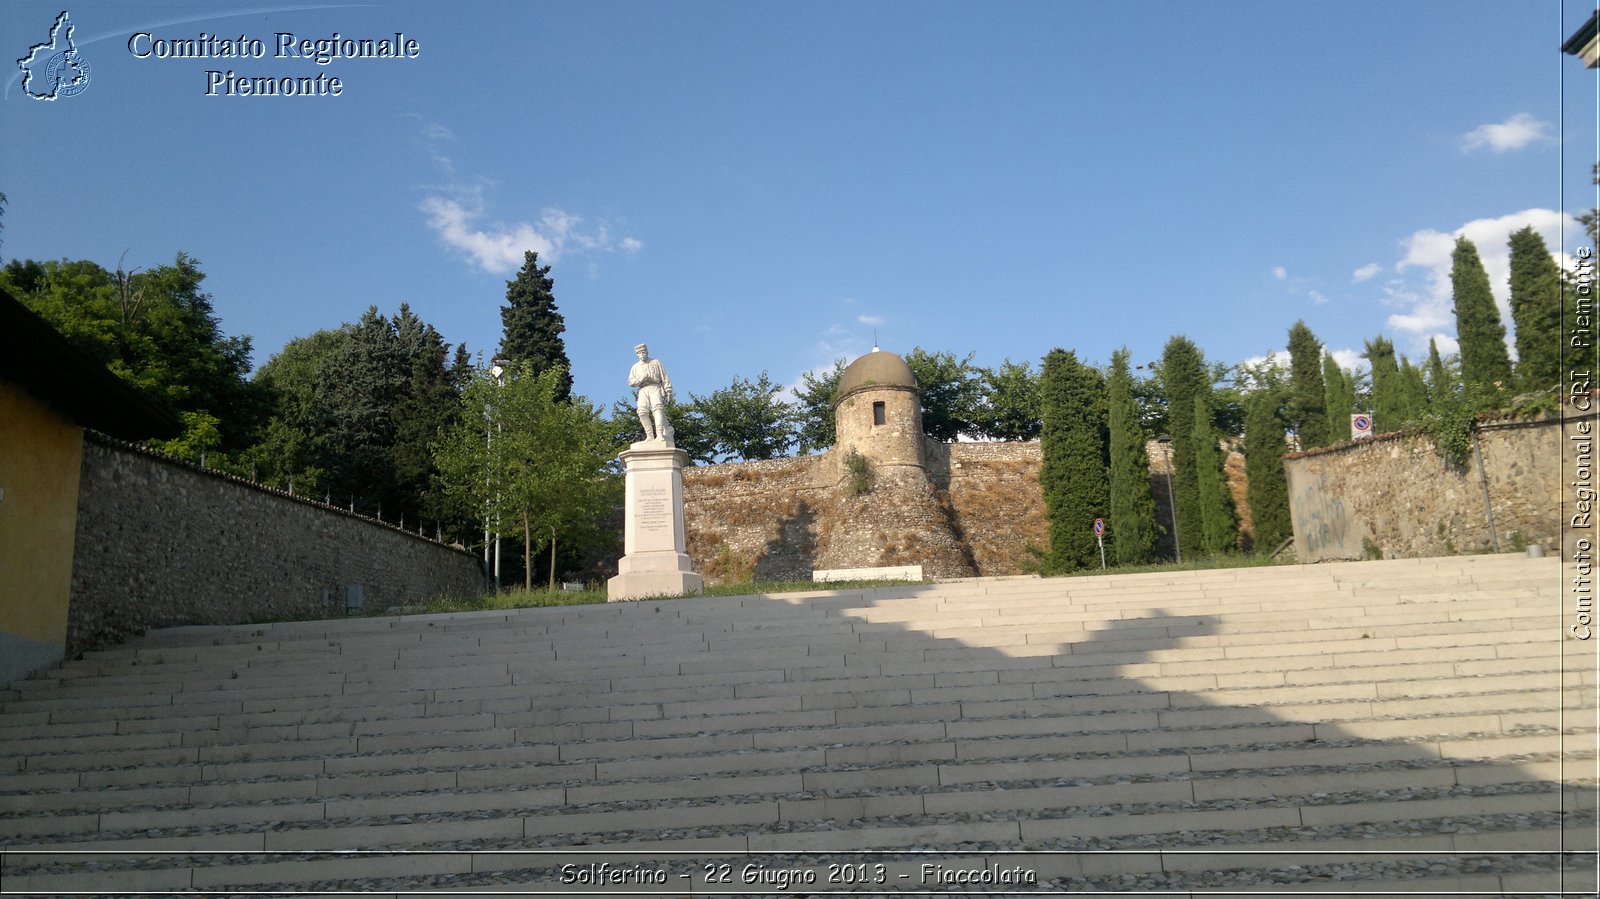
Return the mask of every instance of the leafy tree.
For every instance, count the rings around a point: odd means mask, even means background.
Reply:
[[[357,322],[291,341],[258,372],[255,379],[274,396],[274,409],[260,444],[247,455],[271,483],[313,495],[323,495],[341,504],[348,498],[361,512],[418,523],[425,517],[455,524],[473,512],[453,505],[431,489],[435,471],[431,446],[440,429],[452,424],[459,414],[458,394],[471,372],[464,347],[457,347],[453,360],[443,337],[404,305],[390,318],[371,306]]]
[[[1451,279],[1464,384],[1469,401],[1475,408],[1488,408],[1497,404],[1503,391],[1511,384],[1511,368],[1505,341],[1505,331],[1491,291],[1488,277],[1474,245],[1465,236],[1457,239],[1452,258]]]
[[[1560,351],[1562,346],[1561,321],[1561,273],[1542,238],[1529,225],[1510,236],[1510,300],[1518,359],[1516,367],[1517,385],[1520,390],[1549,392],[1561,381]]]
[[[834,361],[832,369],[819,373],[809,372],[803,373],[801,387],[795,391],[798,428],[798,450],[807,453],[824,450],[833,445],[836,437],[834,406],[837,386],[847,365],[843,358]]]
[[[550,265],[540,266],[536,251],[526,251],[524,264],[515,279],[507,282],[506,305],[501,308],[503,334],[497,356],[512,363],[530,362],[536,372],[558,369],[568,372],[570,365],[561,336],[565,329],[563,317],[557,309],[553,293],[553,280],[549,277]],[[558,385],[557,397],[564,401],[571,395],[571,373],[565,373]]]
[[[1397,386],[1400,393],[1399,404],[1402,410],[1403,424],[1413,424],[1423,417],[1427,409],[1427,392],[1424,374],[1422,369],[1412,364],[1406,356],[1401,355],[1398,370]]]
[[[1278,410],[1278,399],[1271,392],[1261,391],[1251,396],[1246,423],[1244,448],[1248,480],[1247,497],[1250,507],[1257,551],[1271,551],[1293,534],[1289,510],[1287,481],[1282,459],[1285,449],[1285,429]],[[1295,384],[1296,393],[1301,385]],[[1326,418],[1321,423],[1326,428]]]
[[[1371,371],[1373,404],[1374,429],[1379,432],[1398,431],[1410,419],[1406,392],[1401,384],[1399,368],[1392,341],[1380,336],[1365,343],[1364,358],[1368,359]]]
[[[1321,361],[1323,348],[1309,327],[1302,321],[1297,321],[1289,331],[1288,348],[1290,356],[1292,391],[1288,406],[1291,428],[1300,440],[1302,447],[1307,448],[1321,445],[1328,430],[1328,414]]]
[[[692,404],[706,431],[715,456],[722,459],[761,460],[784,456],[799,438],[795,410],[788,404],[776,398],[781,389],[764,370],[756,383],[737,376],[729,387],[716,390],[708,397],[692,396]]]
[[[1129,366],[1129,351],[1124,348],[1113,353],[1108,386],[1108,436],[1109,440],[1108,499],[1109,517],[1107,531],[1117,565],[1136,565],[1153,561],[1158,537],[1154,499],[1150,487],[1150,468],[1146,445],[1146,435],[1141,426],[1133,393],[1133,380]]]
[[[1200,481],[1196,458],[1195,421],[1196,397],[1209,390],[1211,381],[1200,349],[1184,336],[1175,336],[1169,340],[1164,350],[1160,370],[1161,383],[1164,391],[1173,452],[1173,503],[1175,507],[1178,545],[1184,547],[1198,547],[1204,544],[1202,529]],[[1206,407],[1209,416],[1209,402]]]
[[[536,371],[533,362],[523,361],[496,378],[481,370],[463,391],[461,415],[433,445],[441,488],[464,504],[483,511],[488,521],[520,527],[523,536],[524,586],[532,589],[533,559],[538,547],[550,545],[554,559],[555,542],[563,535],[570,537],[595,522],[595,510],[611,501],[615,479],[607,476],[608,465],[615,454],[608,425],[585,399],[560,396],[564,372],[558,368]],[[553,590],[555,573],[552,567],[549,584]]]
[[[993,369],[978,369],[983,397],[974,422],[976,433],[989,439],[1007,441],[1033,440],[1038,438],[1042,426],[1039,396],[1039,378],[1028,362],[1015,363],[1008,359]]]
[[[1357,411],[1356,377],[1350,372],[1341,368],[1330,352],[1323,355],[1323,376],[1328,432],[1325,446],[1348,442],[1350,438],[1349,416]]]
[[[172,263],[144,271],[108,271],[91,261],[11,261],[0,273],[0,284],[59,331],[67,340],[188,423],[208,433],[185,434],[160,446],[199,459],[197,447],[210,446],[225,453],[236,453],[251,444],[264,417],[264,396],[245,379],[250,369],[251,339],[224,335],[209,294],[201,288],[205,277],[197,260],[180,252]]]
[[[921,396],[923,430],[926,435],[940,442],[954,442],[962,433],[971,434],[978,432],[977,419],[982,401],[982,386],[980,371],[971,364],[973,353],[959,360],[950,352],[930,353],[917,346],[904,359],[916,378]]]
[[[1435,338],[1429,338],[1429,356],[1425,373],[1426,395],[1430,404],[1458,394],[1460,390],[1459,375],[1454,364],[1458,360],[1453,354],[1448,361],[1440,355]]]
[[[1039,385],[1043,420],[1040,439],[1042,459],[1040,478],[1049,523],[1050,549],[1044,561],[1045,573],[1062,573],[1099,564],[1098,544],[1091,530],[1093,518],[1107,516],[1109,509],[1106,445],[1106,395],[1104,379],[1097,370],[1080,362],[1072,352],[1056,349],[1045,356]]]
[[[1238,546],[1238,516],[1228,484],[1218,436],[1211,422],[1210,389],[1201,389],[1194,394],[1193,442],[1198,491],[1201,544],[1209,555],[1232,551]]]

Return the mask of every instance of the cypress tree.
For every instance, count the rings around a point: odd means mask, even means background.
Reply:
[[[1141,426],[1134,397],[1128,350],[1124,348],[1112,354],[1112,364],[1108,387],[1110,459],[1109,480],[1109,501],[1110,515],[1106,531],[1112,536],[1111,547],[1118,565],[1146,564],[1154,559],[1157,535],[1154,498],[1152,494],[1145,434]]]
[[[1516,382],[1519,390],[1549,392],[1560,382],[1561,320],[1561,273],[1542,238],[1529,225],[1510,236],[1510,303],[1517,351]]]
[[[1218,438],[1211,421],[1212,409],[1209,388],[1196,392],[1194,399],[1194,430],[1192,436],[1199,497],[1202,545],[1207,553],[1213,555],[1231,551],[1237,547],[1238,529],[1238,516],[1228,485]]]
[[[1420,420],[1427,411],[1427,392],[1422,369],[1415,366],[1402,354],[1399,365],[1397,384],[1402,425],[1412,424]]]
[[[1458,238],[1452,257],[1451,279],[1464,385],[1469,401],[1476,408],[1488,408],[1498,403],[1502,391],[1511,385],[1511,368],[1505,341],[1505,331],[1490,288],[1490,282],[1474,245],[1464,237]]]
[[[1355,411],[1355,383],[1351,374],[1342,369],[1331,354],[1325,353],[1323,357],[1323,377],[1325,389],[1328,434],[1325,446],[1348,442],[1350,438],[1349,415]]]
[[[1164,349],[1160,370],[1161,386],[1165,394],[1173,453],[1172,498],[1177,520],[1175,524],[1179,547],[1197,548],[1204,545],[1201,516],[1200,486],[1195,451],[1195,398],[1202,389],[1210,389],[1202,353],[1193,342],[1181,335],[1171,338]]]
[[[1400,383],[1400,374],[1392,342],[1380,336],[1365,343],[1364,357],[1368,359],[1371,370],[1373,427],[1376,434],[1399,430],[1405,419],[1403,388]]]
[[[557,401],[568,402],[572,385],[569,362],[561,335],[564,331],[564,319],[557,309],[553,294],[553,280],[549,278],[550,266],[539,266],[537,252],[526,251],[524,264],[515,279],[507,282],[507,304],[501,308],[503,335],[497,356],[516,366],[525,362],[531,365],[534,376],[557,367],[561,370],[556,388]]]
[[[1328,430],[1329,411],[1326,404],[1325,388],[1321,362],[1322,346],[1304,321],[1298,321],[1290,328],[1288,348],[1290,354],[1292,394],[1289,406],[1290,424],[1303,449],[1322,445]]]
[[[1429,357],[1426,368],[1425,377],[1427,399],[1430,404],[1437,403],[1455,396],[1460,386],[1455,373],[1440,354],[1435,339],[1429,338]]]
[[[1072,352],[1054,348],[1044,359],[1040,388],[1042,418],[1040,479],[1049,523],[1050,549],[1045,561],[1045,573],[1060,573],[1099,565],[1099,549],[1091,529],[1094,518],[1108,515],[1108,486],[1106,464],[1106,413],[1104,380],[1098,371],[1080,362]]]
[[[1285,449],[1283,424],[1278,415],[1277,402],[1269,391],[1259,391],[1248,399],[1245,427],[1245,454],[1248,480],[1247,497],[1251,510],[1256,550],[1265,552],[1273,550],[1292,533],[1289,510],[1287,481],[1282,459]]]

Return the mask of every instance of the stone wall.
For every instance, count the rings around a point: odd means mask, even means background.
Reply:
[[[245,623],[270,617],[321,614],[326,593],[333,611],[343,610],[348,585],[361,584],[365,609],[412,603],[443,594],[477,594],[484,588],[482,569],[476,556],[386,524],[92,434],[85,442],[79,494],[67,652],[69,657],[156,626]]]
[[[1388,434],[1351,444],[1291,454],[1285,457],[1297,559],[1307,561],[1372,557],[1401,558],[1512,550],[1521,545],[1538,543],[1554,551],[1561,542],[1561,419],[1552,416],[1479,422],[1474,435],[1478,450],[1463,471],[1448,467],[1424,434]]]

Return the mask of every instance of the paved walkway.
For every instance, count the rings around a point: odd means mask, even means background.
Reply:
[[[1595,848],[1595,645],[1564,638],[1564,584],[1557,560],[1486,556],[1108,577],[984,580],[925,586],[391,618],[163,630],[0,692],[0,842],[5,892],[107,891],[527,891],[561,895],[605,890],[675,897],[907,892],[1018,896],[1089,890],[1207,895],[1221,889],[1376,896],[1423,890],[1459,895],[1592,895],[1594,880]]]

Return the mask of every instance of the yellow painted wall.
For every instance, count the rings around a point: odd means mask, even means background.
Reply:
[[[0,519],[0,635],[64,649],[66,640],[84,431],[14,384],[0,381]]]

